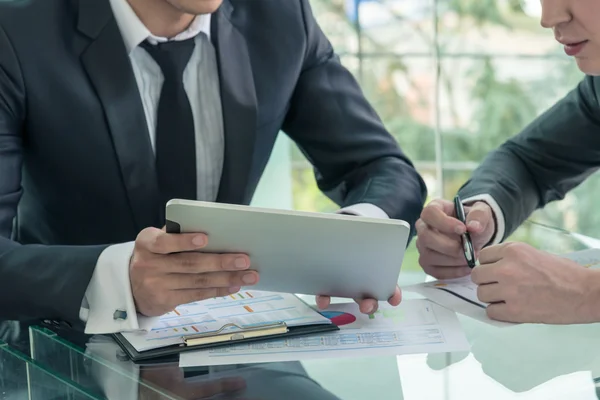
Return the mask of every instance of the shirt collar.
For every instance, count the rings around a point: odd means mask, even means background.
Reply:
[[[153,36],[142,22],[126,0],[110,0],[111,7],[125,44],[128,54],[129,54],[138,46],[146,40],[154,44],[174,40],[178,41],[192,38],[201,33],[205,33],[210,39],[210,28],[211,14],[206,14],[197,16],[187,29],[176,36],[172,38],[168,38]]]

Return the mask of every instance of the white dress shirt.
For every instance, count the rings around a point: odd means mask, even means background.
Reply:
[[[475,202],[480,201],[487,203],[489,205],[493,212],[496,224],[495,229],[495,233],[489,245],[494,245],[499,244],[502,240],[504,236],[505,232],[505,221],[503,213],[501,209],[496,201],[491,195],[487,194],[483,194],[481,195],[473,196],[463,200],[462,202],[466,204]]]
[[[111,6],[126,46],[140,93],[147,121],[153,150],[155,145],[155,132],[158,103],[164,78],[159,66],[139,45],[146,40],[153,44],[170,40],[185,40],[196,37],[196,47],[184,74],[184,85],[192,108],[196,133],[198,200],[215,201],[221,176],[224,155],[223,120],[219,88],[219,78],[214,50],[210,40],[210,15],[199,15],[187,30],[170,39],[153,36],[143,24],[126,0],[110,0]],[[129,267],[134,248],[134,242],[109,246],[100,256],[82,303],[80,317],[86,324],[86,334],[101,334],[138,330],[150,330],[157,320],[137,314],[130,284]],[[357,204],[339,211],[346,213],[377,218],[389,218],[383,210],[373,204]],[[126,318],[114,318],[117,311],[125,313]]]

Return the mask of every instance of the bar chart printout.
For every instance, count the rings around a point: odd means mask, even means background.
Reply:
[[[427,300],[404,300],[400,306],[396,308],[382,302],[379,311],[371,316],[361,314],[356,303],[335,304],[322,313],[340,326],[340,331],[301,337],[280,338],[253,343],[240,343],[217,348],[182,353],[180,357],[180,367],[189,367],[203,365],[218,365],[244,363],[280,362],[324,358],[347,357],[368,357],[380,355],[392,355],[460,351],[467,350],[469,345],[455,313]]]
[[[330,324],[331,320],[318,313],[293,294],[288,294],[258,291],[244,291],[231,295],[188,304],[179,307],[161,318],[150,332],[131,332],[122,334],[138,351],[143,351],[183,343],[183,337],[198,334],[217,332],[229,323],[244,328],[279,322],[284,322],[289,326],[297,326],[319,324]],[[235,326],[227,327],[225,332],[238,330]]]

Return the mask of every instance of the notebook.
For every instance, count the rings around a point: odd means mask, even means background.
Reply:
[[[163,316],[151,331],[126,332],[115,335],[116,341],[133,361],[142,361],[170,356],[183,351],[205,349],[235,343],[240,343],[268,339],[334,331],[340,329],[330,320],[312,308],[295,295],[291,294],[260,291],[245,290],[235,294],[183,305]]]

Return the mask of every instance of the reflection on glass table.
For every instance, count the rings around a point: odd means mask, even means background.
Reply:
[[[19,400],[23,399],[36,400],[67,399],[78,400],[103,398],[90,393],[83,387],[57,373],[46,365],[36,362],[25,355],[13,349],[7,344],[0,340],[0,399],[7,400]]]
[[[301,399],[334,400],[338,398],[312,380],[299,362],[263,364],[241,365],[180,369],[177,358],[137,364],[131,363],[117,344],[111,338],[100,336],[86,338],[86,342],[80,346],[45,328],[31,327],[30,332],[32,356],[36,361],[59,374],[73,381],[94,395],[110,399],[214,399],[251,399],[272,400],[285,398],[290,400]]]

